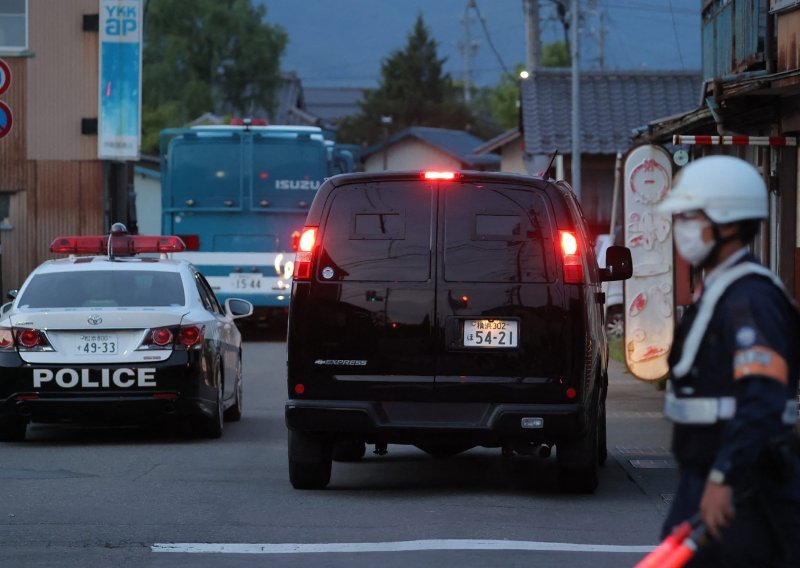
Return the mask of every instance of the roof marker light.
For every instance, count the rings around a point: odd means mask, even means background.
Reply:
[[[461,176],[458,172],[450,171],[422,171],[422,177],[427,180],[453,180],[457,179]]]

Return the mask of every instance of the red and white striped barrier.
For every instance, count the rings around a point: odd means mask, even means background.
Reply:
[[[673,144],[678,145],[686,144],[689,145],[740,145],[763,146],[797,146],[797,141],[796,137],[771,136],[721,136],[699,135],[673,135]]]

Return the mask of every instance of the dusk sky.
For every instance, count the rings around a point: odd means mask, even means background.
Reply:
[[[296,71],[306,86],[373,86],[379,80],[380,62],[394,50],[403,49],[417,15],[420,11],[438,44],[440,57],[447,57],[446,70],[455,80],[463,77],[464,61],[458,49],[466,41],[463,21],[467,0],[254,0],[267,5],[267,21],[281,26],[289,33],[290,42],[282,62],[283,69]],[[698,0],[581,0],[581,9],[586,18],[582,28],[582,68],[597,68],[601,10],[605,31],[605,67],[611,69],[656,69],[691,70],[700,68],[700,9]],[[473,81],[479,85],[495,84],[505,68],[512,70],[516,64],[525,62],[525,34],[522,0],[476,0],[487,31],[471,9],[470,36],[477,46],[473,67]],[[562,38],[561,26],[553,17],[552,3],[548,0],[541,0],[542,34],[545,44]]]

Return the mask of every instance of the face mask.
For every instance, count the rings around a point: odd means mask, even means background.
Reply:
[[[713,240],[709,242],[704,242],[702,234],[704,229],[709,226],[709,222],[703,219],[676,219],[673,224],[673,232],[675,244],[678,252],[682,257],[694,267],[699,266],[708,256],[715,244]]]

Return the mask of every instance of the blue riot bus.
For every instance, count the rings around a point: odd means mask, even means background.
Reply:
[[[317,189],[326,177],[353,170],[352,156],[327,139],[320,127],[253,125],[245,123],[241,125],[207,126],[164,130],[161,134],[162,210],[162,234],[180,235],[187,245],[187,252],[173,255],[189,260],[204,274],[221,301],[236,296],[253,302],[256,317],[267,319],[277,315],[285,316],[288,311],[294,255],[307,212]]]

